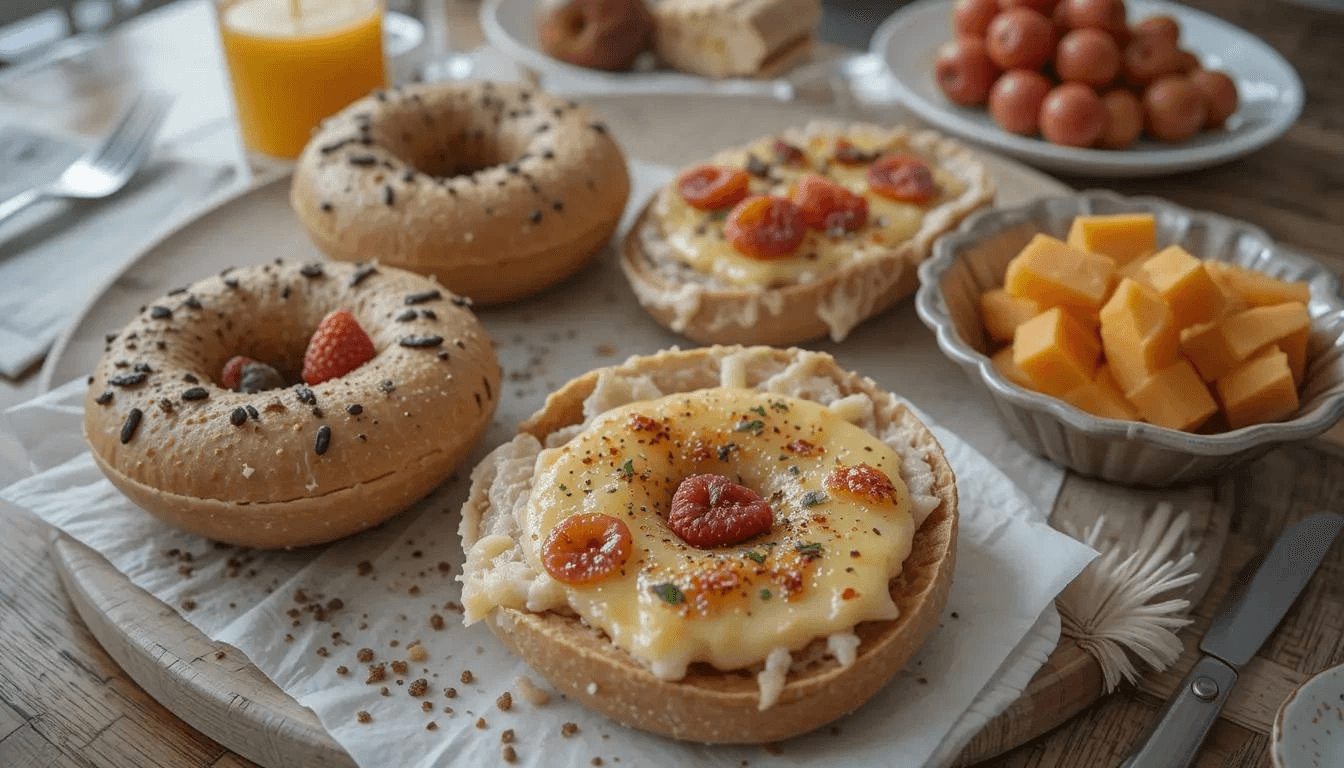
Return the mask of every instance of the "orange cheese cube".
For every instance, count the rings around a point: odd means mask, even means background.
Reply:
[[[1028,389],[1035,389],[1032,381],[1015,363],[1013,359],[1013,351],[1011,346],[1006,346],[991,357],[992,363],[1005,378],[1018,385]]]
[[[1061,241],[1038,233],[1009,264],[1005,278],[1005,288],[1011,295],[1036,301],[1045,307],[1064,306],[1093,312],[1102,305],[1110,289],[1116,265],[1110,258],[1075,249]]]
[[[1072,316],[1059,308],[1055,307],[1018,326],[1012,347],[1014,363],[1029,377],[1034,389],[1050,395],[1059,396],[1093,380],[1101,350],[1095,336]]]
[[[1237,366],[1245,359],[1241,351],[1233,347],[1229,342],[1219,321],[1193,325],[1180,331],[1180,349],[1192,363],[1204,381],[1212,382],[1220,378]]]
[[[1076,248],[1110,257],[1119,265],[1153,254],[1156,249],[1155,220],[1151,213],[1128,213],[1122,214],[1079,216],[1073,220],[1067,239],[1067,244]]]
[[[1253,357],[1219,380],[1216,385],[1229,427],[1235,429],[1254,424],[1280,420],[1296,411],[1299,401],[1287,355],[1276,347],[1272,347]]]
[[[1099,313],[1101,339],[1111,373],[1122,390],[1128,393],[1156,372],[1174,362],[1180,340],[1174,315],[1164,301],[1151,289],[1125,277]]]
[[[1307,351],[1310,339],[1310,324],[1299,331],[1284,337],[1277,342],[1277,346],[1286,354],[1289,367],[1293,375],[1294,382],[1300,387],[1305,376],[1307,359]]]
[[[1171,365],[1155,373],[1133,390],[1127,393],[1128,398],[1145,420],[1157,425],[1173,429],[1188,431],[1196,429],[1217,412],[1217,406],[1205,385],[1191,364],[1186,359],[1180,359]]]
[[[1218,380],[1267,345],[1283,342],[1290,337],[1296,337],[1310,332],[1310,318],[1304,305],[1296,302],[1251,308],[1210,323],[1193,326],[1181,332],[1181,350],[1190,358],[1206,381]],[[1305,340],[1296,338],[1287,343],[1301,367],[1305,369]]]
[[[1249,306],[1265,306],[1296,301],[1305,304],[1310,301],[1310,291],[1307,283],[1294,283],[1280,280],[1265,274],[1224,262],[1210,260],[1205,262],[1205,267],[1211,277],[1225,292]]]
[[[1004,288],[995,288],[981,294],[979,302],[982,319],[985,327],[992,339],[1003,342],[1011,341],[1017,326],[1040,313],[1044,308],[1033,300],[1012,296]]]
[[[1063,395],[1062,399],[1084,411],[1100,417],[1124,420],[1139,420],[1139,413],[1127,400],[1112,377],[1107,366],[1103,363],[1093,381],[1079,387]]]
[[[1128,278],[1140,284],[1151,288],[1152,286],[1147,274],[1143,267],[1144,259],[1137,259],[1117,268],[1117,278]]]
[[[1223,293],[1204,268],[1203,263],[1180,247],[1174,245],[1164,249],[1142,263],[1142,267],[1153,287],[1170,306],[1180,327],[1212,321],[1219,316],[1223,305]]]

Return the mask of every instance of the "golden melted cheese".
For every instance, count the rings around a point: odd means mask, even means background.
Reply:
[[[662,678],[680,679],[690,662],[705,661],[721,669],[736,669],[762,661],[775,648],[799,649],[814,638],[850,630],[858,621],[894,618],[898,614],[887,587],[910,551],[914,530],[908,491],[899,475],[900,457],[878,439],[817,403],[753,390],[716,388],[637,402],[608,411],[566,445],[544,451],[538,459],[534,490],[523,516],[523,542],[528,560],[541,573],[539,552],[549,531],[569,515],[595,512],[624,519],[633,537],[631,555],[621,572],[597,583],[564,587],[569,607]],[[773,505],[773,529],[736,545],[699,550],[683,542],[666,524],[672,496],[684,476],[703,473],[721,474],[757,492]],[[882,500],[825,485],[828,472],[862,463],[882,472],[894,487]]]
[[[846,165],[827,161],[834,153],[834,136],[815,136],[800,148],[807,158],[804,163],[782,164],[773,162],[773,137],[764,137],[746,148],[725,151],[710,159],[709,164],[745,168],[750,154],[770,164],[770,178],[750,177],[750,193],[791,197],[790,188],[803,174],[819,174],[865,198],[869,204],[868,224],[856,232],[836,235],[810,230],[796,252],[788,257],[764,262],[743,255],[726,242],[724,234],[724,214],[704,211],[689,206],[677,192],[675,180],[661,191],[653,212],[667,241],[671,255],[698,272],[712,276],[729,285],[748,287],[769,287],[808,282],[847,264],[879,255],[911,238],[919,229],[926,209],[963,192],[964,183],[934,163],[929,164],[941,194],[924,205],[899,202],[870,192],[866,179],[870,164]],[[900,142],[886,144],[867,134],[848,137],[855,148],[865,153],[908,151]]]

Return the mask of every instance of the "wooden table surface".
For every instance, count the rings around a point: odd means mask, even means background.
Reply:
[[[252,765],[192,730],[140,690],[104,653],[75,615],[48,560],[49,528],[26,512],[0,502],[0,767],[17,768],[56,766],[233,767]],[[1263,37],[1297,67],[1306,85],[1306,105],[1301,120],[1282,139],[1254,155],[1214,169],[1162,179],[1123,181],[1109,185],[1125,193],[1153,194],[1254,222],[1282,241],[1339,266],[1344,260],[1344,87],[1338,52],[1344,49],[1344,16],[1273,0],[1196,0],[1192,3]],[[170,147],[186,155],[241,162],[214,40],[182,38],[183,29],[198,30],[202,0],[159,12],[117,33],[111,44],[122,67],[102,76],[102,89],[91,93],[62,88],[59,74],[41,73],[0,80],[0,114],[20,116],[24,122],[94,137],[107,125],[124,95],[145,84],[179,93],[192,107],[167,128]],[[1237,474],[1236,509],[1225,557],[1242,563],[1288,523],[1319,511],[1344,512],[1344,455],[1299,445],[1274,452]],[[1138,738],[1194,655],[1193,646],[1228,585],[1226,577],[1215,583],[1184,638],[1188,651],[1177,667],[1109,697],[1063,727],[985,765],[1018,768],[1041,766],[1103,768],[1121,763],[1124,745]],[[1337,546],[1286,620],[1251,665],[1254,677],[1296,681],[1344,660],[1344,546]],[[1198,766],[1267,766],[1268,730],[1282,693],[1281,687],[1230,712],[1215,726]],[[0,381],[0,408],[36,393],[36,375]],[[470,8],[457,4],[456,42],[472,40]],[[13,478],[15,469],[0,467],[0,483]],[[1064,179],[1077,186],[1097,186],[1098,181]],[[0,464],[7,456],[0,432]]]

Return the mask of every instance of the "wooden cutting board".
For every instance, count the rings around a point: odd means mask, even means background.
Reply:
[[[106,650],[148,692],[188,723],[236,752],[270,768],[352,765],[350,759],[328,736],[311,713],[284,694],[238,652],[220,648],[166,606],[134,586],[96,553],[62,536],[53,543],[53,558],[75,607]],[[705,154],[705,148],[724,146],[815,117],[901,120],[905,115],[860,115],[778,102],[685,97],[640,97],[594,101],[632,158],[675,165]],[[1196,569],[1205,576],[1184,592],[1195,603],[1203,596],[1215,574],[1227,534],[1232,502],[1231,483],[1207,482],[1172,491],[1140,491],[1069,476],[1053,510],[1053,521],[1082,530],[1103,513],[1107,517],[1106,538],[1132,542],[1158,501],[1169,501],[1193,516],[1187,547],[1198,554]],[[172,266],[194,275],[218,268],[213,260],[229,258],[209,249],[209,239],[188,227],[165,243],[176,263],[168,263],[165,247],[153,249],[114,284],[109,284],[59,346],[45,372],[49,381],[61,382],[88,371],[100,350],[103,331],[115,326],[148,296],[183,281]],[[1051,729],[1098,699],[1102,693],[1101,668],[1074,643],[1065,639],[1036,676],[1023,696],[972,741],[960,758],[963,765],[993,756]],[[1002,204],[1067,192],[1059,183],[1019,165],[988,155],[985,160],[999,184]]]

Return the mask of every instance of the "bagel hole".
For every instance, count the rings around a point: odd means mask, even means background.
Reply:
[[[378,143],[415,170],[431,177],[444,178],[467,177],[486,170],[518,161],[527,150],[530,138],[510,134],[503,122],[493,119],[500,113],[485,109],[474,102],[436,114],[433,130],[403,130],[403,126],[423,124],[420,108],[414,105],[388,105],[375,127]]]

